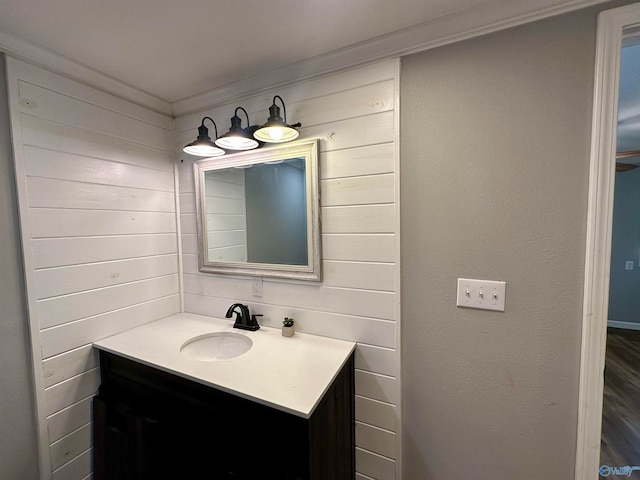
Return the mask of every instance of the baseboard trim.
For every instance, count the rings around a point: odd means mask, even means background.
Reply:
[[[609,327],[626,329],[633,330],[640,330],[640,323],[629,322],[610,320],[608,320],[607,325]]]

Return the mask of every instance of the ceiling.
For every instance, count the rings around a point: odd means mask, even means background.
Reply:
[[[170,102],[232,82],[241,77],[250,76],[377,37],[438,17],[489,2],[484,0],[392,0],[342,0],[107,0],[0,0],[0,29],[33,42]]]
[[[522,16],[526,22],[536,18],[531,14],[543,10],[549,15],[603,1],[596,0],[226,0],[0,0],[0,37],[17,40],[77,64],[170,103],[177,101],[302,62],[377,41],[376,45],[401,33],[406,34],[421,26],[433,36],[469,31],[480,24],[506,27],[505,18]]]

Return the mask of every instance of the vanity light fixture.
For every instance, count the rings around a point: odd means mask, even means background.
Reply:
[[[268,121],[253,133],[254,138],[262,142],[273,143],[281,143],[291,141],[297,138],[300,135],[296,128],[301,127],[301,123],[292,124],[292,125],[287,124],[286,115],[286,107],[284,101],[279,95],[275,95],[272,104],[269,108],[269,116]],[[276,105],[276,99],[279,99],[284,113],[284,120],[280,115],[280,107]]]
[[[205,157],[215,157],[224,155],[225,151],[220,148],[218,148],[208,135],[208,130],[204,123],[207,118],[213,123],[217,140],[217,126],[214,120],[207,116],[202,119],[201,125],[198,129],[198,136],[196,140],[183,148],[183,151],[188,154]]]
[[[238,110],[242,110],[246,116],[248,126],[250,123],[248,115],[245,109],[241,107],[237,107],[231,120],[231,126],[228,132],[224,135],[216,139],[215,144],[219,147],[232,150],[249,150],[257,148],[260,144],[251,135],[249,131],[253,128],[249,125],[246,130],[241,127],[241,119],[237,116]]]

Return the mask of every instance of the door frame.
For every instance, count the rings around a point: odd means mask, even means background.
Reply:
[[[582,337],[575,480],[599,479],[602,411],[607,324],[615,168],[615,163],[619,78],[621,50],[624,29],[640,24],[640,2],[601,12],[598,17],[595,68],[594,95],[587,225]]]

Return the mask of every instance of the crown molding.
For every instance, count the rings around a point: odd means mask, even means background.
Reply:
[[[41,47],[14,35],[0,31],[0,50],[15,58],[21,59],[162,114],[177,117],[228,103],[240,98],[276,89],[291,84],[384,59],[411,54],[579,9],[606,2],[608,0],[567,0],[558,5],[557,0],[492,0],[478,6],[433,19],[423,23],[363,42],[253,76],[242,78],[202,93],[169,102],[127,84],[78,62]]]
[[[233,82],[196,95],[191,96],[172,102],[173,113],[177,117],[228,103],[251,94],[258,94],[304,80],[317,77],[391,57],[397,57],[422,51],[568,12],[608,1],[606,0],[571,0],[558,4],[552,0],[495,0],[481,5],[434,19],[424,23],[318,56]]]
[[[41,47],[15,35],[0,31],[0,51],[10,56],[44,68],[71,79],[113,95],[161,114],[172,116],[172,108],[170,103],[166,101],[102,73],[83,64]]]

